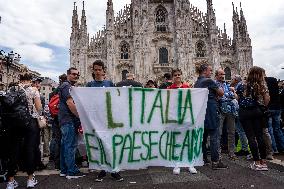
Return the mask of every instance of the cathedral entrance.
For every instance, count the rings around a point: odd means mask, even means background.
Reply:
[[[126,80],[126,74],[129,73],[128,70],[123,70],[122,73],[122,80]]]

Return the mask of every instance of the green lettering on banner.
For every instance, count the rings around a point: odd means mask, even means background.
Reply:
[[[162,98],[161,94],[161,90],[158,90],[158,91],[155,98],[154,103],[153,103],[151,111],[147,121],[149,124],[152,118],[153,114],[153,113],[155,109],[155,108],[159,108],[160,110],[160,114],[162,122],[163,125],[164,123],[163,108]],[[157,105],[158,99],[159,101],[159,105]]]
[[[195,142],[194,149],[195,157],[198,157],[200,155],[202,146],[203,134],[203,128],[199,128],[197,132],[198,137],[196,138],[198,138]]]
[[[123,145],[121,149],[119,163],[120,164],[122,163],[124,152],[125,150],[129,150],[128,155],[128,162],[131,162],[130,158],[131,156],[131,152],[132,148],[130,148],[134,145],[132,143],[132,139],[130,135],[131,134],[127,134],[126,136],[125,134]],[[129,145],[127,147],[126,145],[128,141]]]
[[[188,162],[192,162],[193,154],[193,148],[190,147],[190,133],[191,133],[188,129],[186,132],[182,146],[182,148],[180,156],[180,161],[183,161],[184,152],[185,148],[187,148],[187,152]]]
[[[105,152],[103,144],[101,139],[97,137],[98,142],[100,147],[101,163],[101,164],[105,164],[111,167],[111,164],[107,161],[106,157],[107,157]]]
[[[150,147],[146,142],[145,144],[144,135],[147,134],[148,135],[149,134],[148,131],[144,131],[141,136],[143,147],[144,145],[147,149],[147,155],[145,158],[141,152],[140,154],[140,158],[145,161],[147,160],[149,156]]]
[[[201,146],[198,144],[200,144],[199,141],[200,137],[203,137],[199,135],[202,134],[202,129],[200,133],[200,128],[199,130],[193,129],[192,132],[192,138],[191,145],[193,149],[194,153],[194,157],[192,158],[198,157],[200,154],[201,150]]]
[[[145,105],[146,107],[145,100],[145,94],[146,92],[150,92],[154,90],[155,89],[145,88],[134,88],[134,91],[140,91],[142,92],[141,107],[141,113],[140,120],[141,124],[144,124],[145,110]]]
[[[178,93],[178,124],[183,124],[186,114],[188,108],[190,112],[190,114],[192,125],[194,125],[195,121],[193,115],[192,103],[191,98],[191,92],[189,88],[187,91],[187,92],[185,100],[184,107],[182,102],[183,96],[183,90],[179,90]],[[182,111],[183,109],[183,113]]]
[[[106,104],[107,112],[108,128],[110,129],[114,129],[119,127],[123,127],[124,126],[123,123],[115,123],[113,119],[112,113],[112,109],[111,96],[110,92],[106,92]]]
[[[133,119],[132,115],[133,111],[132,108],[133,98],[132,93],[132,89],[131,86],[128,90],[129,94],[129,125],[131,129],[132,125]]]
[[[167,143],[169,136],[169,132],[168,131],[164,131],[162,135],[160,136],[159,145],[159,151],[160,155],[163,159],[167,160],[168,155],[167,151],[168,147],[168,145],[165,145],[165,152],[163,155],[162,148],[163,146],[161,145],[163,144],[162,141],[163,138],[166,133],[166,143]]]
[[[141,136],[141,131],[134,131],[133,134],[133,141],[132,146],[133,144],[132,149],[131,158],[131,162],[140,162],[140,159],[134,159],[135,150],[140,149],[141,149],[141,146],[137,146],[134,144],[136,144],[135,140],[136,142],[136,134],[140,134]]]
[[[93,134],[85,133],[86,145],[87,154],[88,160],[90,163],[94,163],[99,165],[100,164],[98,160],[96,160],[92,159],[92,155],[91,150],[92,149],[96,151],[99,151],[98,147],[92,146],[90,144],[90,138],[94,138],[97,137]],[[94,154],[96,154],[95,152]]]
[[[159,132],[157,131],[150,131],[149,134],[149,145],[150,143],[149,147],[150,145],[149,152],[150,152],[149,156],[149,160],[156,159],[159,157],[157,156],[152,156],[152,146],[158,145],[158,142],[152,142],[152,134],[156,134]]]
[[[172,155],[172,160],[176,160],[175,161],[179,159],[179,157],[177,156],[175,156],[175,150],[176,148],[180,148],[181,146],[181,145],[176,143],[176,135],[180,135],[182,133],[178,131],[173,131],[172,134],[173,141],[172,146],[172,152],[171,157]]]
[[[167,160],[171,161],[172,159],[172,151],[173,137],[172,132],[170,132],[169,137],[170,138],[167,138],[166,148],[167,150],[169,146],[169,150],[167,151],[169,159]]]
[[[169,117],[169,111],[170,97],[171,90],[167,90],[167,100],[165,114],[165,120],[166,118],[165,123],[177,123],[177,120],[170,120]]]
[[[112,138],[112,145],[113,151],[112,149],[113,157],[113,170],[116,166],[116,161],[117,153],[117,149],[116,147],[122,144],[123,140],[123,136],[119,135],[114,135]],[[117,140],[117,137],[120,141],[117,142],[116,138]]]

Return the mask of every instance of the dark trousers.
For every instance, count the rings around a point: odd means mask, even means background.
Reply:
[[[210,144],[211,160],[212,162],[216,162],[219,161],[219,150],[218,152],[219,146],[219,128],[213,129],[206,129],[206,128],[204,129],[202,145],[203,159],[207,159],[207,149],[206,147],[208,136],[210,136]]]
[[[255,110],[246,110],[240,109],[240,121],[245,131],[252,154],[254,161],[258,161],[262,159],[266,159],[266,148],[263,137],[263,129],[265,125],[265,118],[263,117],[253,116],[253,111]],[[252,115],[248,117],[247,115]]]
[[[7,177],[11,177],[15,176],[17,169],[17,165],[19,157],[24,159],[25,169],[28,175],[30,175],[34,173],[35,167],[35,160],[37,136],[38,127],[36,119],[32,119],[30,125],[25,127],[19,127],[16,125],[11,124],[8,131],[9,139],[8,143],[7,143],[9,151],[8,172]],[[22,150],[20,150],[22,142],[24,142],[24,147],[23,154],[19,155]]]
[[[58,118],[56,118],[53,120],[52,127],[52,138],[50,144],[50,155],[52,159],[53,159],[55,163],[55,167],[58,168],[60,167],[60,156],[61,138],[61,132],[58,120]]]

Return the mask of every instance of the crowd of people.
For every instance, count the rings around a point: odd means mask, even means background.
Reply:
[[[202,148],[204,164],[211,165],[213,170],[225,169],[229,168],[222,160],[226,154],[231,162],[242,156],[252,160],[251,169],[258,171],[268,171],[266,160],[273,160],[273,155],[284,151],[283,119],[284,107],[284,95],[283,84],[272,77],[266,77],[264,69],[256,66],[252,67],[245,79],[238,75],[233,76],[231,81],[225,81],[225,73],[223,69],[216,70],[214,79],[212,67],[207,64],[197,66],[196,71],[198,77],[195,83],[183,82],[181,69],[175,69],[170,73],[164,74],[164,81],[159,85],[153,80],[149,80],[145,85],[135,80],[135,74],[128,73],[126,79],[115,84],[111,81],[106,79],[105,66],[102,61],[94,61],[93,66],[93,80],[86,84],[86,87],[139,87],[164,89],[193,88],[207,88],[209,91],[204,126]],[[45,105],[40,93],[40,78],[31,78],[31,74],[24,74],[20,76],[20,82],[10,86],[9,91],[2,91],[0,98],[1,124],[0,142],[1,146],[0,163],[3,171],[7,171],[7,189],[13,189],[19,186],[14,177],[19,169],[28,173],[27,188],[33,188],[38,183],[34,174],[35,170],[45,169],[45,165],[41,162],[41,157],[48,157],[54,164],[56,169],[60,170],[59,176],[69,179],[77,179],[85,176],[78,168],[76,159],[78,151],[78,134],[82,133],[80,119],[74,102],[70,94],[70,89],[75,86],[80,76],[79,70],[71,66],[67,72],[59,77],[59,86],[50,95],[50,103]],[[19,96],[23,105],[15,109],[8,108],[7,98],[15,99]],[[49,127],[40,129],[38,119],[42,115],[46,116]],[[100,171],[96,178],[96,182],[102,182],[106,175],[106,171]],[[123,178],[119,172],[113,172],[109,174],[117,181],[123,181]],[[188,171],[192,174],[198,173],[194,167],[189,167]],[[172,174],[180,174],[180,167],[175,167]],[[40,148],[41,140],[44,143],[42,152]],[[87,157],[83,155],[82,160],[87,162]],[[41,139],[40,132],[44,133]],[[26,109],[28,115],[24,114]],[[210,153],[211,158],[207,158]]]

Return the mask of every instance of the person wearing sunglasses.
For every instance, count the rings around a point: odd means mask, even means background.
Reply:
[[[72,97],[71,98],[70,92],[71,88],[76,84],[79,78],[80,74],[77,68],[72,67],[67,70],[67,81],[63,82],[58,89],[60,102],[59,103],[59,109],[58,118],[62,136],[61,141],[60,164],[60,176],[69,179],[75,179],[80,178],[84,176],[79,170],[75,163],[75,154],[77,147],[77,136],[78,138],[77,129],[81,125],[76,107]]]

